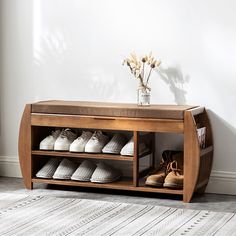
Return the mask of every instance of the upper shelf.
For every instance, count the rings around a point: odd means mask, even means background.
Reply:
[[[34,155],[49,156],[69,157],[84,158],[99,159],[116,160],[129,161],[133,161],[133,156],[124,156],[112,154],[107,154],[99,153],[93,154],[95,153],[78,153],[72,152],[56,151],[52,151],[36,150],[32,150],[32,154]]]
[[[58,151],[54,151],[36,150],[32,150],[32,155],[46,156],[50,156],[69,157],[83,158],[96,159],[103,159],[110,160],[129,161],[133,161],[135,157],[131,156],[125,156],[114,154],[93,153],[81,153]],[[150,150],[149,152],[146,152],[139,156],[141,158],[143,157],[151,154]]]
[[[142,106],[137,106],[137,104],[123,103],[110,103],[98,102],[76,101],[65,101],[55,100],[53,101],[45,101],[33,103],[31,107],[31,112],[34,113],[59,114],[68,115],[98,116],[115,117],[141,118],[167,119],[184,120],[184,111],[192,109],[198,106],[182,105],[151,105],[146,107]]]

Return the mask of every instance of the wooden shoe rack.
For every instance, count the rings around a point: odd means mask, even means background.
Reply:
[[[161,105],[153,105],[146,107],[140,107],[134,104],[103,103],[95,102],[63,101],[45,101],[26,105],[24,111],[21,122],[19,136],[19,157],[22,174],[24,179],[25,186],[28,190],[33,188],[33,183],[40,183],[60,185],[79,186],[134,191],[151,192],[182,195],[184,202],[190,202],[194,192],[203,193],[208,182],[211,170],[213,155],[213,145],[211,128],[207,114],[203,107],[195,106]],[[106,154],[71,153],[67,152],[45,151],[39,150],[39,142],[48,135],[54,127],[112,131],[127,131],[134,135],[134,155],[130,157],[118,155]],[[113,160],[132,163],[132,178],[123,178],[119,181],[107,184],[101,184],[68,180],[41,179],[34,177],[36,173],[50,157],[65,157],[78,160],[85,158],[100,160]],[[155,151],[155,132],[178,133],[182,133],[184,137],[183,152],[184,150],[184,189],[153,188],[145,186],[143,178],[147,173],[154,169],[156,152]],[[197,127],[206,127],[206,148],[200,150],[197,134]],[[149,154],[151,158],[150,168],[140,172],[139,163],[140,159]],[[150,151],[141,155],[138,154],[139,144],[142,139],[149,145]],[[142,133],[146,135],[139,135]]]

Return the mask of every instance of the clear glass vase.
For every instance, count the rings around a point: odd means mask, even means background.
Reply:
[[[142,87],[138,87],[137,92],[137,104],[140,106],[150,106],[150,97],[151,95],[150,90],[147,89]]]

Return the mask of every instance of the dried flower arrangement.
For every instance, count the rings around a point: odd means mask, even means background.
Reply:
[[[154,69],[160,66],[161,62],[162,61],[157,60],[152,56],[152,52],[148,55],[146,55],[142,57],[137,57],[135,53],[131,53],[129,58],[127,58],[123,61],[123,65],[127,65],[129,68],[131,72],[135,77],[135,78],[139,79],[140,85],[139,83],[139,88],[148,91],[146,90],[150,91],[151,89],[148,85],[151,74],[153,70]],[[150,67],[148,71],[147,64],[149,68]]]

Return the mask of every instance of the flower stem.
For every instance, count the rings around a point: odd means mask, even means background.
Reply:
[[[142,75],[143,81],[144,79],[144,74],[145,66],[145,62],[143,62]]]
[[[146,85],[147,87],[150,77],[151,73],[153,68],[151,67],[147,78]]]

